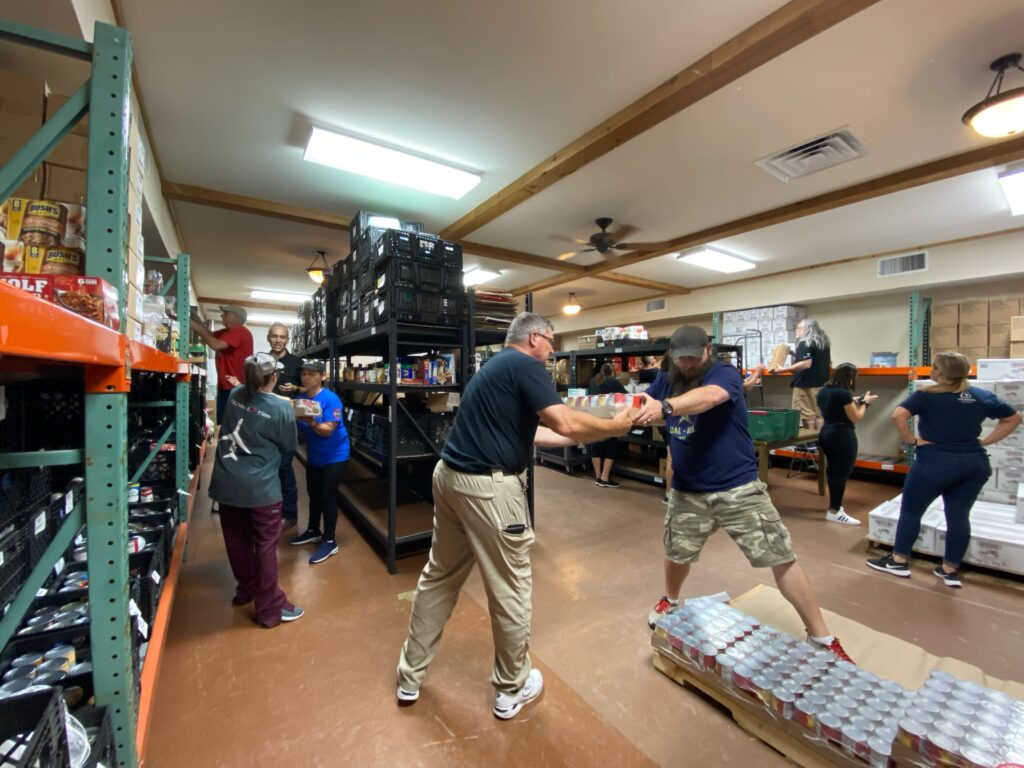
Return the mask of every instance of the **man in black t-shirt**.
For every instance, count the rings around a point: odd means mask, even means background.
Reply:
[[[441,635],[475,561],[487,588],[495,653],[491,682],[496,691],[493,712],[499,719],[511,719],[543,690],[541,671],[532,668],[528,652],[531,618],[532,575],[529,552],[535,537],[528,516],[524,472],[528,466],[534,444],[550,446],[569,445],[626,434],[632,426],[633,414],[625,410],[613,419],[601,419],[564,405],[543,363],[554,352],[553,326],[540,315],[522,312],[510,325],[504,349],[489,359],[467,384],[451,431],[433,475],[434,529],[429,559],[420,576],[410,619],[408,637],[402,649],[397,672],[397,699],[406,705],[417,701],[425,674],[439,647]]]
[[[777,368],[770,372],[792,372],[792,409],[801,411],[801,424],[807,429],[820,430],[822,423],[822,416],[817,401],[817,394],[828,379],[831,365],[830,348],[830,341],[816,320],[805,318],[796,325],[797,347],[792,353],[793,362],[789,366]]]
[[[287,348],[290,334],[287,326],[281,323],[274,323],[269,327],[267,339],[270,346],[270,354],[283,366],[272,394],[290,398],[300,391],[301,384],[300,371],[303,362],[301,358],[289,352]],[[282,454],[282,462],[279,474],[283,496],[282,517],[286,529],[297,522],[297,509],[298,491],[293,465],[294,453]]]

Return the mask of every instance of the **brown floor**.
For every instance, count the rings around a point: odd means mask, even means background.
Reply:
[[[659,489],[627,480],[620,489],[597,489],[589,479],[542,468],[537,471],[537,543],[534,550],[533,660],[545,673],[545,695],[512,722],[499,722],[490,713],[491,640],[482,584],[477,575],[471,577],[416,706],[399,709],[394,702],[394,670],[422,557],[404,559],[394,577],[344,519],[339,524],[342,554],[316,567],[306,564],[307,550],[280,546],[282,585],[308,613],[301,621],[269,631],[255,628],[246,610],[230,607],[233,586],[217,524],[205,496],[200,494],[160,675],[145,765],[154,768],[186,766],[426,766],[527,765],[550,766],[739,765],[782,766],[786,760],[738,728],[712,703],[653,670],[645,614],[661,591],[661,534],[664,512]],[[786,479],[784,470],[771,470],[771,490],[824,606],[873,628],[919,644],[932,654],[958,657],[1000,678],[1024,680],[1024,666],[1016,653],[1024,643],[1024,603],[1017,589],[968,580],[962,592],[952,593],[920,567],[909,581],[897,579],[864,568],[863,528],[824,524],[814,476]],[[726,590],[736,596],[758,583],[770,583],[770,572],[752,571],[727,536],[718,534],[709,543],[683,592],[690,596]],[[853,480],[845,508],[860,517],[899,489]]]

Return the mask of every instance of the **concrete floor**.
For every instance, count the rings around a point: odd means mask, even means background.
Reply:
[[[545,695],[513,721],[500,722],[491,715],[491,641],[482,583],[475,573],[467,584],[416,706],[399,709],[394,701],[394,672],[423,555],[402,560],[394,577],[343,517],[339,524],[341,555],[315,567],[307,565],[308,550],[280,545],[281,581],[290,598],[308,611],[303,620],[268,631],[255,627],[246,608],[232,608],[233,585],[216,519],[204,494],[198,497],[190,537],[189,560],[183,570],[160,673],[145,764],[151,768],[190,766],[433,766],[520,765],[557,766],[734,765],[783,766],[787,760],[739,728],[710,701],[653,670],[645,614],[660,594],[663,509],[660,489],[626,480],[620,489],[597,489],[589,479],[542,468],[537,471],[537,542],[533,551],[534,581],[533,661],[545,674]],[[771,471],[770,490],[791,531],[798,556],[814,582],[823,606],[875,629],[914,642],[935,655],[957,657],[1003,679],[1023,680],[1024,604],[1019,589],[967,579],[960,593],[945,589],[922,564],[907,581],[872,572],[863,565],[865,529],[825,523],[814,475],[789,479],[778,469]],[[759,583],[771,584],[770,571],[753,571],[725,533],[713,537],[684,589],[684,597],[727,590],[735,597]],[[844,507],[859,518],[898,488],[852,480]]]

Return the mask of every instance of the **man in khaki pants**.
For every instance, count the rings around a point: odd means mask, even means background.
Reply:
[[[429,559],[420,576],[409,624],[409,634],[401,652],[397,673],[398,703],[410,704],[418,700],[423,679],[439,647],[441,635],[474,563],[478,564],[485,583],[495,651],[491,681],[496,691],[492,712],[500,719],[510,719],[543,691],[542,672],[532,668],[528,650],[531,621],[532,574],[529,551],[535,537],[529,522],[524,475],[534,444],[553,446],[595,441],[628,433],[634,414],[624,410],[613,419],[602,419],[565,407],[543,363],[554,351],[553,327],[543,316],[522,312],[510,325],[504,349],[488,361],[467,385],[452,429],[433,475],[435,509],[433,538]],[[538,427],[541,419],[550,428]]]

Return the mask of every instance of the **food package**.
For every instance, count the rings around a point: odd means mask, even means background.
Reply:
[[[30,275],[22,273],[0,273],[0,279],[55,304],[115,330],[120,328],[117,291],[113,286],[100,278],[71,275]]]
[[[604,417],[611,417],[625,409],[638,409],[642,407],[644,400],[643,396],[623,393],[611,393],[595,395],[570,396],[563,399],[566,405],[573,409],[585,411],[595,416]]]
[[[294,414],[297,418],[316,417],[322,415],[322,410],[320,405],[317,401],[308,399],[296,399],[292,401]]]
[[[785,365],[786,360],[791,350],[788,344],[778,344],[772,352],[772,356],[768,366],[769,370],[779,368]]]
[[[19,198],[9,198],[0,209],[0,227],[3,237],[3,271],[8,273],[49,274],[82,274],[84,270],[85,224],[86,210],[84,206],[47,200],[34,200]]]

